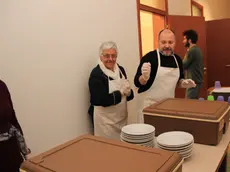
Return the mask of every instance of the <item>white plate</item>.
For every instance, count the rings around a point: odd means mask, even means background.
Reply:
[[[125,138],[121,136],[120,139],[127,142],[134,143],[145,143],[155,140],[152,138],[142,139],[136,140]]]
[[[157,142],[157,146],[163,149],[171,150],[174,151],[178,151],[186,149],[193,147],[194,142],[191,142],[190,144],[179,147],[168,147],[161,145],[158,143]]]
[[[189,133],[181,131],[170,131],[172,132],[167,132],[162,134],[157,137],[157,143],[158,143],[163,146],[168,147],[182,147],[188,145],[193,142],[194,142],[194,140],[193,136]]]
[[[131,144],[145,146],[150,147],[154,147],[155,146],[153,141],[148,142],[144,143],[133,143],[125,141],[121,139],[120,141]]]
[[[127,134],[130,135],[145,135],[155,132],[155,127],[151,126],[153,125],[145,124],[132,124],[125,126],[122,128],[122,132]]]
[[[192,154],[193,150],[194,149],[192,149],[185,152],[181,152],[173,151],[171,152],[176,152],[182,156],[182,157],[186,157],[191,154]],[[169,151],[171,150],[166,150]],[[164,149],[163,148],[163,150],[164,150]]]
[[[172,151],[172,152],[176,152],[182,156],[182,157],[186,159],[187,158],[189,158],[192,154],[193,150],[191,147],[190,149],[181,151],[181,152],[176,151]],[[170,151],[172,150],[168,150],[166,151]],[[165,149],[164,149],[162,150],[167,150]],[[162,149],[161,147],[160,149]]]
[[[143,145],[147,145],[151,146],[155,144],[154,143],[153,141],[148,141],[150,142],[142,143],[140,144]]]
[[[193,145],[190,145],[190,146],[183,149],[171,149],[159,146],[159,145],[156,146],[159,148],[165,150],[176,152],[184,152],[189,151],[193,149]]]
[[[184,156],[188,156],[187,155],[192,153],[192,148],[191,150],[184,152],[177,152],[184,157]]]
[[[123,133],[122,132],[120,136],[123,138],[125,138],[133,140],[137,140],[148,139],[152,139],[156,137],[152,134],[145,136],[135,136],[127,135]]]
[[[120,139],[125,140],[123,141],[131,142],[142,143],[152,141],[154,140],[153,136],[152,138],[140,139],[132,139],[121,136],[120,135]]]
[[[145,146],[149,147],[153,147],[155,145],[152,143],[148,143],[150,144],[134,144],[137,145]]]
[[[144,144],[149,143],[152,142],[150,143],[155,142],[151,139],[152,140],[131,140],[125,139],[121,137],[120,136],[120,140],[126,142],[136,144]]]
[[[148,134],[142,135],[133,135],[127,134],[123,132],[120,133],[123,135],[129,137],[137,138],[141,137],[143,138],[146,137],[144,138],[149,137],[155,136],[155,132],[152,132]]]
[[[147,134],[144,134],[140,135],[142,134],[136,135],[137,134],[134,135],[123,132],[121,132],[121,134],[132,137],[148,137],[154,135],[155,137],[155,131],[154,131],[152,132],[151,132]]]
[[[192,156],[192,152],[186,155],[182,156],[184,159],[190,158]]]

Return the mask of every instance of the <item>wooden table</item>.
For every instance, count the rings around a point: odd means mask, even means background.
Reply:
[[[211,95],[211,94],[214,89],[214,87],[210,87],[209,89],[208,87],[207,94],[207,95]]]
[[[194,144],[193,153],[192,157],[188,159],[185,160],[183,164],[183,172],[226,172],[227,164],[227,155],[228,147],[230,140],[230,127],[229,127],[227,132],[224,134],[222,139],[218,145],[216,146],[211,146],[198,144]]]
[[[207,94],[207,95],[211,95],[213,90],[216,89],[214,87],[210,87],[209,89],[208,87]],[[224,88],[229,88],[230,86],[225,86],[227,87],[221,87]]]
[[[185,160],[183,164],[183,168],[182,171],[185,172],[226,172],[226,167],[228,146],[230,141],[230,124],[229,127],[227,131],[223,136],[222,140],[220,142],[217,146],[213,146],[198,144],[194,144],[193,150],[193,154],[191,158]],[[20,171],[23,172],[25,171]]]

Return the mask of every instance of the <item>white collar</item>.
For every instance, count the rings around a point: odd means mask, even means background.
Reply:
[[[106,68],[102,61],[99,59],[98,63],[100,68],[103,72],[103,73],[109,77],[114,78],[112,79],[116,79],[120,78],[120,71],[118,66],[117,63],[114,65],[114,72],[111,70]]]

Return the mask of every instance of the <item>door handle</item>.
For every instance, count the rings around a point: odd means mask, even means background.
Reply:
[[[207,67],[204,67],[203,70],[206,71],[207,71]]]
[[[230,64],[227,64],[226,67],[228,68],[229,67],[230,69]]]

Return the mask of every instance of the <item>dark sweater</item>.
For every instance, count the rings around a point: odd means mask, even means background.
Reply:
[[[152,85],[155,79],[157,73],[158,65],[158,61],[157,52],[156,50],[148,53],[144,56],[143,56],[139,65],[135,76],[134,81],[135,86],[139,88],[138,90],[138,94],[139,93],[143,92],[149,89]],[[147,62],[150,62],[151,64],[151,69],[150,78],[145,85],[141,85],[139,81],[139,77],[142,75],[141,70],[142,64]],[[177,68],[176,61],[175,61],[173,56],[165,56],[160,53],[161,66],[164,67]],[[182,60],[178,55],[174,54],[176,58],[179,67],[180,73],[179,80],[184,78],[184,76],[183,65]]]
[[[0,171],[3,172],[19,171],[20,166],[23,161],[23,159],[21,155],[16,137],[12,137],[11,139],[4,141],[0,141]],[[3,81],[0,80],[0,134],[4,133],[9,131],[10,125],[12,125],[19,129],[21,132],[23,134],[20,126],[16,117],[13,107],[10,94],[6,85]]]
[[[89,82],[88,82],[90,94],[90,101],[91,105],[89,109],[89,114],[92,115],[93,115],[93,106],[100,106],[107,107],[113,105],[119,104],[120,103],[122,98],[121,94],[119,90],[115,91],[114,92],[109,94],[108,77],[108,76],[104,74],[102,70],[100,68],[98,64],[92,71],[90,75]],[[122,78],[122,74],[124,75],[125,79],[127,79],[127,76],[125,71],[123,67],[118,65],[122,73],[123,74],[120,73],[120,77]],[[133,90],[131,90],[131,95],[127,97],[127,101],[132,100],[134,97]],[[109,77],[109,80],[113,80],[114,79]]]
[[[196,84],[199,84],[203,82],[203,70],[204,66],[203,61],[203,56],[201,51],[199,47],[195,46],[188,51],[183,61],[184,68],[187,72],[186,73],[186,78],[194,80]]]
[[[10,127],[10,125],[12,125],[19,129],[23,135],[23,133],[22,130],[20,126],[16,117],[11,98],[9,91],[6,85],[3,81],[0,80],[0,133],[8,132]]]

